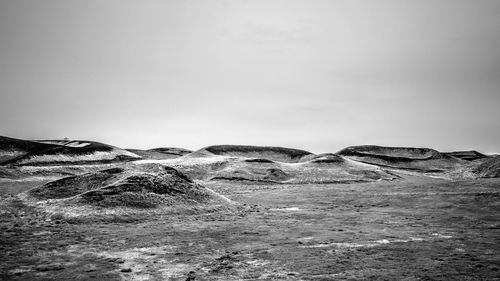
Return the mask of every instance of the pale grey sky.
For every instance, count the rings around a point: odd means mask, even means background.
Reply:
[[[179,146],[194,149],[213,144],[244,144],[289,146],[317,152],[334,152],[348,145],[367,144],[432,147],[440,150],[475,149],[485,152],[500,152],[500,1],[470,0],[345,0],[229,0],[225,1],[193,0],[163,1],[93,0],[0,0],[0,135],[24,138],[54,138],[93,139],[123,147]]]

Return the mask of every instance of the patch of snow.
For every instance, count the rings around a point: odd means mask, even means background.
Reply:
[[[62,178],[59,176],[33,176],[35,177],[30,177],[19,179],[0,178],[0,182],[4,183],[13,182],[20,183],[18,182],[23,182],[42,181],[49,181],[56,180]]]
[[[56,162],[64,162],[87,161],[112,160],[119,156],[128,156],[136,158],[140,158],[139,156],[133,153],[123,150],[113,150],[111,151],[97,151],[93,153],[81,155],[66,155],[62,154],[50,155],[46,155],[34,156],[27,159],[23,159],[21,162],[22,164],[33,163]]]
[[[391,243],[390,241],[386,239],[381,239],[383,240],[379,240],[375,241],[375,243],[380,244],[386,244]],[[403,242],[403,241],[404,240],[400,241]],[[394,242],[396,242],[395,240]],[[397,242],[399,242],[398,240]]]
[[[316,237],[312,236],[307,236],[309,237],[303,237],[297,240],[302,241],[309,241],[314,239]]]
[[[289,207],[287,208],[271,208],[270,211],[301,211],[304,210],[297,207]]]
[[[15,157],[20,156],[26,153],[18,150],[0,150],[0,155],[1,155],[5,157]]]
[[[224,162],[233,159],[237,159],[234,157],[223,156],[201,157],[188,157],[185,156],[176,158],[156,160],[158,159],[151,159],[137,160],[132,163],[139,165],[144,164],[154,164],[175,165],[175,164],[180,165],[187,166],[201,164],[211,164],[220,162]]]
[[[20,267],[15,269],[9,270],[9,273],[15,275],[16,275],[29,272],[34,271],[33,266],[29,267],[30,266],[22,266]]]
[[[443,235],[438,233],[434,233],[431,235],[437,238],[449,239],[453,237],[454,236],[447,235]]]
[[[245,262],[249,265],[254,266],[262,266],[270,264],[270,263],[271,262],[260,259],[256,259],[258,260],[252,260]]]
[[[77,148],[85,147],[89,145],[90,145],[90,143],[84,142],[73,141],[65,144],[64,145],[64,146],[73,147],[79,147]]]
[[[53,233],[50,231],[41,231],[37,232],[34,232],[33,235],[36,236],[45,236],[50,235]]]
[[[425,241],[423,240],[425,239],[421,238],[410,237],[410,240],[413,241]]]

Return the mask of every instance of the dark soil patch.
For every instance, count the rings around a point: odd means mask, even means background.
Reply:
[[[275,163],[274,161],[267,159],[257,158],[253,158],[255,159],[245,159],[244,161],[248,163]]]

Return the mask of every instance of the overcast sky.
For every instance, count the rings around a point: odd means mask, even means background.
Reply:
[[[334,152],[348,145],[367,144],[432,147],[441,150],[476,149],[485,152],[500,152],[500,1],[462,0],[368,0],[364,1],[308,0],[238,0],[216,1],[203,0],[151,1],[108,0],[104,1],[73,0],[0,0],[0,134],[20,138],[63,138],[96,140],[123,147],[147,148],[161,146],[175,146],[195,149],[214,144],[247,144],[297,147],[315,152]]]

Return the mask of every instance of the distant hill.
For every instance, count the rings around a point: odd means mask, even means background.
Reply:
[[[356,146],[348,147],[336,153],[337,154],[351,159],[357,161],[389,168],[418,171],[421,172],[444,172],[454,168],[460,164],[464,164],[463,160],[429,148],[399,147],[389,147],[370,145],[365,145],[363,146]]]
[[[254,158],[265,159],[278,162],[293,163],[300,162],[303,157],[313,155],[312,153],[307,151],[296,149],[280,147],[264,146],[233,145],[215,145],[206,147],[192,153],[191,156],[210,156],[215,155]]]
[[[354,182],[398,179],[401,173],[420,174],[449,178],[500,177],[498,157],[488,156],[473,150],[469,151],[442,152],[429,148],[403,147],[391,147],[372,145],[351,146],[334,153],[315,154],[304,150],[283,147],[269,146],[234,145],[213,145],[194,151],[173,147],[163,147],[144,150],[138,149],[123,149],[98,142],[79,140],[25,140],[6,137],[0,137],[0,167],[0,178],[9,179],[18,179],[31,176],[35,177],[76,175],[88,172],[93,172],[110,167],[116,167],[115,163],[143,160],[120,166],[140,165],[150,163],[160,163],[177,168],[194,179],[206,181],[215,180],[235,180],[253,182],[286,183],[317,183]],[[82,164],[100,164],[98,165],[80,165]]]
[[[0,165],[30,165],[53,164],[85,163],[104,162],[132,160],[141,158],[140,156],[125,150],[109,145],[97,142],[76,140],[24,140],[0,136]]]
[[[193,151],[182,148],[168,147],[163,147],[159,148],[155,148],[146,150],[136,149],[125,149],[128,151],[140,156],[145,159],[153,159],[157,160],[166,159],[170,159],[180,157],[188,154],[193,152]]]
[[[361,182],[384,180],[394,180],[400,177],[375,165],[371,165],[350,160],[334,154],[322,154],[318,155],[310,154],[300,157],[300,162],[284,162],[282,154],[279,159],[275,154],[259,153],[257,158],[247,157],[251,154],[242,154],[246,156],[237,156],[233,153],[226,155],[217,155],[205,152],[196,156],[189,155],[181,158],[166,160],[160,163],[173,166],[194,179],[204,181],[234,181],[250,183],[298,184],[313,183],[338,183]],[[289,157],[284,159],[290,161]]]
[[[447,155],[465,160],[470,161],[476,160],[478,159],[487,158],[488,156],[473,150],[471,151],[460,151],[450,152],[444,153]]]

